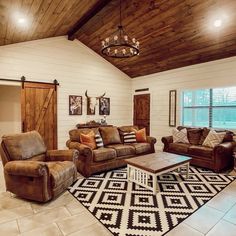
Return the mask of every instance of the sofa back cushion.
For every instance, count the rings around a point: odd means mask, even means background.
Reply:
[[[93,131],[95,135],[96,134],[98,133],[98,128],[84,128],[82,129],[74,129],[69,131],[70,140],[74,142],[81,142],[80,139],[80,137],[81,133],[86,134],[91,133],[89,132]]]
[[[12,160],[23,160],[28,159],[34,156],[40,155],[45,153],[47,149],[41,136],[37,131],[32,131],[24,133],[11,135],[4,135],[2,138],[3,145],[4,145],[8,155],[9,155],[11,161]]]
[[[188,139],[190,144],[195,145],[199,145],[201,137],[202,137],[202,129],[200,128],[188,128],[187,131]]]
[[[117,144],[121,143],[121,141],[118,129],[117,127],[101,127],[99,128],[100,132],[101,136],[102,136],[103,142],[105,146],[111,144]]]

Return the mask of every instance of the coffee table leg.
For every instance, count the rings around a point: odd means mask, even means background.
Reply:
[[[130,180],[130,176],[131,172],[130,174],[131,170],[131,169],[129,165],[127,165],[127,178],[129,182]]]
[[[153,194],[156,195],[157,193],[157,176],[154,174],[152,175],[153,179]]]
[[[187,163],[186,166],[186,179],[190,178],[189,177],[189,163]]]

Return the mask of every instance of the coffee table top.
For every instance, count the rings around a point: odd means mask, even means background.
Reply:
[[[160,151],[155,153],[139,156],[133,158],[125,159],[126,163],[141,169],[143,169],[149,172],[153,173],[157,173],[162,171],[167,170],[178,165],[190,162],[190,160],[193,158],[189,157],[165,152]]]

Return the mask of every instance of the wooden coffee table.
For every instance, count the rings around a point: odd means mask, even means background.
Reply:
[[[190,157],[164,152],[156,152],[156,153],[140,156],[128,159],[125,160],[127,164],[127,175],[128,181],[133,182],[153,191],[153,195],[157,193],[157,176],[177,169],[180,170],[184,165],[186,168],[186,179],[189,175],[189,164],[191,159]],[[150,179],[152,184],[151,186]]]

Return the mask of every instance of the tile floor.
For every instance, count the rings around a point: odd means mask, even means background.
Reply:
[[[0,236],[11,236],[15,235],[30,236],[61,236],[65,235],[74,236],[107,236],[112,234],[89,213],[70,193],[66,192],[54,201],[44,204],[38,204],[20,199],[5,191],[2,163],[0,163]],[[236,236],[236,180],[214,198],[167,234],[169,236],[199,236],[203,235],[212,236]],[[231,174],[236,175],[232,170]]]

